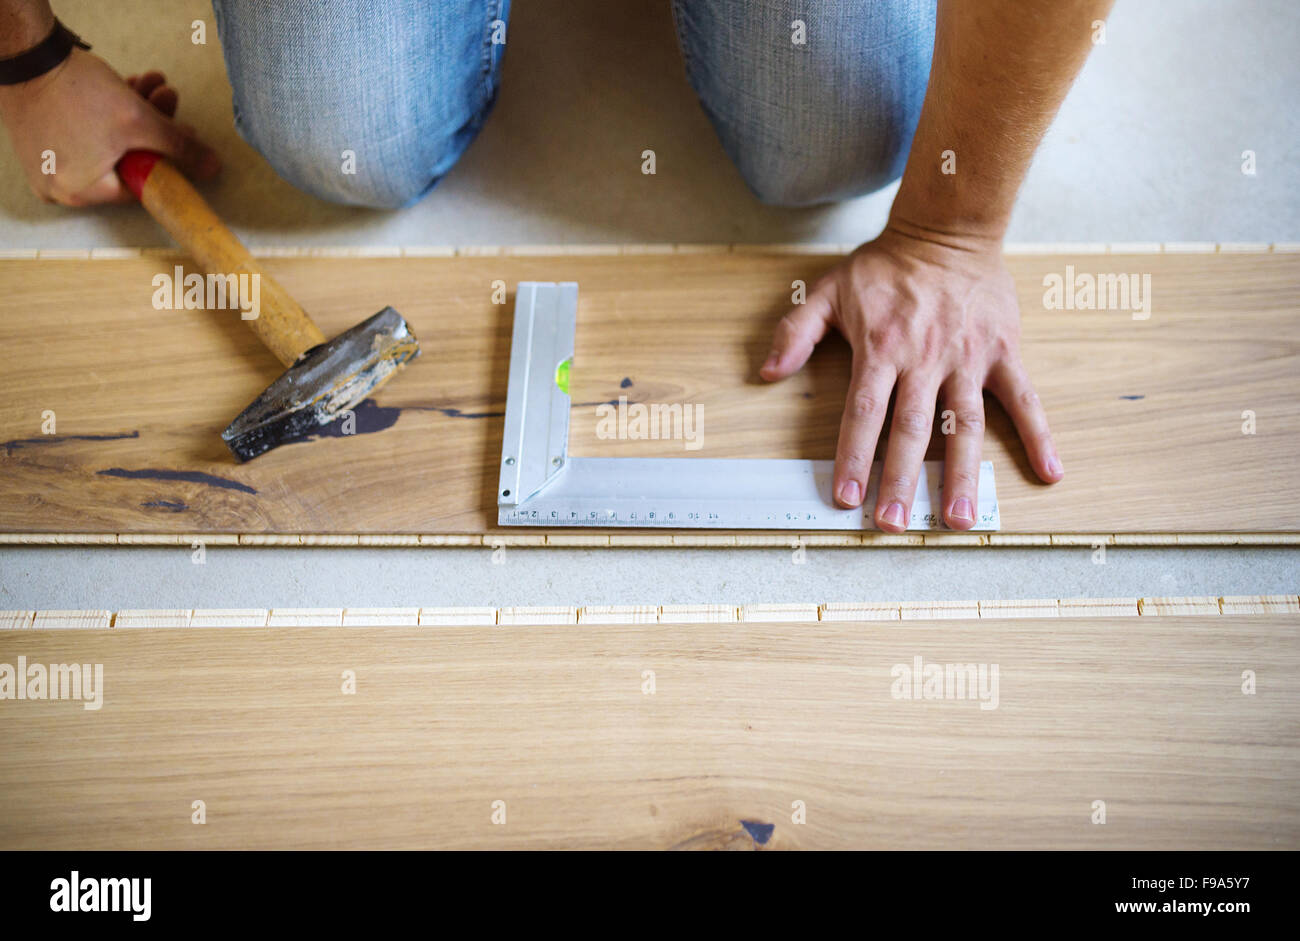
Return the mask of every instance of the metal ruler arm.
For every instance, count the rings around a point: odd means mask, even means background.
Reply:
[[[833,461],[819,460],[655,458],[570,458],[563,473],[536,495],[517,506],[499,506],[498,525],[582,527],[843,530],[876,529],[873,516],[879,475],[879,464],[873,470],[865,501],[855,510],[836,508],[832,500]],[[925,462],[914,501],[909,530],[944,529],[941,512],[942,463]],[[975,530],[995,530],[999,525],[999,516],[991,462],[981,462]]]
[[[851,511],[835,507],[831,494],[833,461],[821,460],[667,458],[570,458],[567,454],[569,423],[568,367],[572,359],[577,305],[576,283],[521,282],[517,290],[498,500],[499,525],[566,527],[856,530],[875,529],[873,517],[880,467],[874,465],[863,505]],[[941,529],[942,462],[925,462],[913,506],[909,530]],[[975,531],[997,530],[1000,523],[992,463],[981,462]]]

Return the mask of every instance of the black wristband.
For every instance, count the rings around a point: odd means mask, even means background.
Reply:
[[[10,85],[23,83],[48,72],[66,60],[75,45],[87,50],[92,48],[56,19],[52,32],[38,44],[16,56],[0,59],[0,85]]]

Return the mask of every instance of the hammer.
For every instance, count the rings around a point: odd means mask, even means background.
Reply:
[[[222,432],[223,440],[242,463],[284,443],[308,435],[347,413],[419,353],[419,344],[403,317],[390,306],[329,340],[282,286],[269,277],[176,167],[156,153],[136,150],[123,155],[116,168],[125,185],[173,238],[209,273],[237,276],[245,274],[260,281],[260,313],[247,324],[287,369]]]

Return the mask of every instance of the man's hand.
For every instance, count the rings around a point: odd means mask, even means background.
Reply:
[[[937,403],[954,412],[955,428],[946,445],[943,518],[950,528],[967,529],[974,525],[979,460],[984,424],[982,389],[989,388],[1010,412],[1037,475],[1049,484],[1064,476],[1044,414],[1019,358],[1019,312],[1013,283],[1001,260],[1001,244],[1018,190],[1037,145],[1085,59],[1112,0],[939,0],[933,64],[926,97],[904,175],[883,235],[860,248],[813,287],[805,304],[786,315],[777,329],[774,354],[761,371],[771,381],[799,369],[831,325],[838,329],[854,347],[853,375],[838,442],[833,494],[844,507],[860,505],[891,392],[897,392],[874,518],[880,528],[894,533],[906,529]]]
[[[931,436],[936,407],[953,412],[954,433],[947,437],[942,512],[948,527],[965,530],[974,526],[984,421],[983,388],[990,388],[1011,414],[1037,474],[1047,483],[1061,479],[1063,472],[1042,409],[1019,356],[1019,311],[1012,278],[1003,265],[999,240],[933,238],[921,230],[895,222],[877,239],[862,246],[810,288],[805,304],[793,308],[777,326],[773,350],[760,375],[767,380],[780,380],[801,368],[831,326],[838,330],[853,348],[853,374],[838,439],[833,492],[841,506],[856,507],[862,502],[890,396],[897,393],[874,518],[880,529],[899,533],[907,528],[921,468]]]
[[[178,96],[158,71],[124,80],[97,56],[78,48],[60,66],[26,83],[0,87],[0,113],[32,190],[46,201],[72,206],[128,201],[132,198],[113,169],[123,154],[132,149],[154,150],[172,159],[185,174],[198,181],[213,177],[221,168],[216,153],[198,140],[192,128],[173,122]],[[52,153],[54,172],[48,174],[47,152]]]

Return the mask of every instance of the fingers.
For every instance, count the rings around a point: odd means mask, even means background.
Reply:
[[[163,114],[169,117],[174,117],[178,103],[178,95],[175,89],[168,86],[162,86],[152,91],[147,97],[150,104]]]
[[[942,511],[945,524],[952,529],[969,530],[975,524],[975,509],[978,505],[978,478],[984,428],[984,412],[981,383],[971,378],[954,374],[945,382],[942,392],[945,411],[951,410],[951,415],[944,414],[941,426],[946,438]]]
[[[131,75],[126,78],[126,83],[142,97],[147,99],[153,91],[166,86],[166,76],[160,71],[153,70],[139,75]]]
[[[162,72],[154,70],[145,73],[128,77],[127,82],[141,97],[147,99],[153,90],[166,85],[166,78]]]
[[[806,303],[796,306],[779,321],[774,332],[773,348],[768,358],[760,370],[760,376],[767,381],[774,381],[785,378],[800,369],[811,355],[816,344],[824,338],[828,330],[832,313],[832,305],[827,291],[814,290],[807,298]]]
[[[143,149],[156,151],[171,159],[186,176],[199,181],[210,179],[220,171],[221,165],[219,157],[213,150],[199,140],[192,130],[178,125],[151,108],[142,115],[144,124],[142,135],[130,143],[128,149]]]
[[[838,439],[832,492],[840,505],[849,508],[859,507],[865,497],[870,471],[896,375],[892,366],[862,367],[855,351],[852,382],[845,405]]]
[[[931,436],[938,381],[913,373],[904,373],[899,380],[886,455],[881,474],[875,516],[876,525],[888,532],[903,532],[908,525],[922,465]]]
[[[152,71],[139,75],[132,75],[127,78],[127,83],[139,96],[152,104],[156,109],[170,117],[175,114],[178,101],[177,91],[166,84],[165,75],[158,71]]]
[[[1042,480],[1048,483],[1059,481],[1063,476],[1063,469],[1050,434],[1045,413],[1023,367],[1018,363],[999,362],[991,371],[987,384],[1008,411],[1025,446],[1031,466]]]
[[[149,143],[134,143],[132,147],[155,150],[171,158],[186,175],[197,180],[207,180],[220,171],[220,162],[215,153],[199,141],[193,129],[186,125],[172,124],[168,121],[153,121],[145,116]],[[174,118],[178,104],[178,93],[166,83],[165,75],[157,70],[127,77],[127,84],[157,112],[167,119]]]

